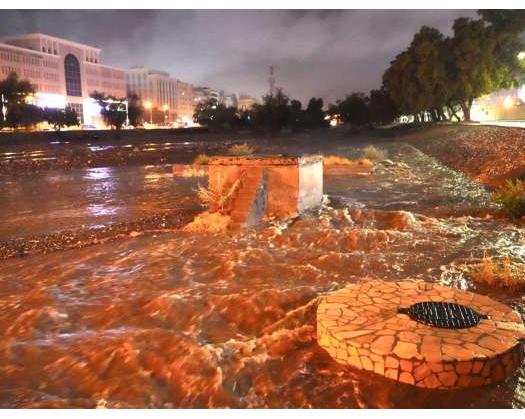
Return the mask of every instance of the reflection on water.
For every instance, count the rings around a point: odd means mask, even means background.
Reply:
[[[487,192],[412,150],[400,148],[394,158],[408,163],[410,170],[405,173],[396,169],[381,170],[369,177],[326,175],[324,184],[329,198],[321,211],[298,220],[276,223],[230,236],[176,231],[157,236],[149,234],[129,240],[58,253],[7,260],[0,265],[0,363],[0,406],[70,406],[91,407],[99,403],[117,407],[525,407],[525,374],[522,367],[517,378],[502,385],[453,392],[429,391],[391,382],[382,377],[349,369],[335,363],[315,342],[316,296],[367,277],[395,280],[413,278],[457,284],[455,270],[461,262],[488,252],[523,257],[524,232],[501,221],[465,215],[487,207]],[[173,192],[165,192],[184,179],[174,179],[158,168],[113,169],[110,176],[93,180],[98,186],[111,179],[115,186],[104,199],[114,200],[124,213],[135,205],[135,196],[124,192],[135,185],[136,200],[141,201],[141,188],[152,187],[160,208],[173,204]],[[494,296],[523,311],[523,297],[500,292]],[[87,182],[85,170],[74,179]],[[176,191],[188,195],[189,183]],[[476,289],[466,278],[460,285]],[[81,195],[85,197],[86,185],[81,183]],[[102,186],[93,196],[104,195]],[[460,215],[443,217],[446,211]],[[120,210],[108,217],[120,217]]]

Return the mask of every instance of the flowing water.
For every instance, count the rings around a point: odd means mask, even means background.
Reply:
[[[229,235],[177,231],[147,232],[135,238],[85,248],[2,261],[0,270],[0,407],[344,407],[525,407],[525,373],[523,366],[516,377],[501,385],[458,391],[430,391],[396,383],[373,374],[360,372],[337,364],[315,343],[315,306],[319,295],[366,278],[396,279],[422,279],[487,293],[488,289],[478,288],[464,276],[464,266],[483,255],[507,255],[520,262],[525,256],[525,232],[507,223],[483,215],[491,210],[488,192],[407,145],[386,145],[393,161],[401,164],[380,166],[372,176],[362,176],[325,172],[326,200],[321,210],[296,220],[275,223]],[[134,216],[142,211],[157,211],[195,201],[192,189],[198,181],[171,177],[165,168],[137,168],[94,169],[9,180],[13,186],[2,188],[0,196],[8,204],[0,224],[4,236],[59,226],[100,224]],[[523,295],[494,290],[490,294],[525,313]],[[359,147],[341,146],[336,153],[350,156],[359,154]],[[89,209],[100,204],[108,211],[102,214]]]

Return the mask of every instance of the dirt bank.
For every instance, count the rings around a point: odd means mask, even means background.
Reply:
[[[454,169],[463,172],[472,179],[488,186],[495,187],[500,185],[508,179],[523,177],[525,173],[525,130],[520,128],[496,127],[486,126],[444,125],[418,129],[415,131],[402,133],[398,138],[409,143]]]

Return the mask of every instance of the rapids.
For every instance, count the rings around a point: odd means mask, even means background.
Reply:
[[[512,407],[525,407],[525,373],[523,365],[515,379],[501,385],[451,392],[425,390],[392,382],[373,374],[355,371],[335,363],[316,343],[315,310],[318,296],[352,282],[374,278],[390,280],[422,279],[489,294],[525,313],[525,300],[521,294],[479,288],[463,274],[465,265],[486,255],[508,256],[521,263],[525,257],[525,231],[490,215],[493,209],[487,190],[407,145],[385,145],[393,164],[378,165],[372,176],[325,173],[325,201],[321,210],[294,220],[273,223],[235,234],[186,231],[144,232],[130,239],[79,249],[5,260],[0,265],[0,407]],[[9,208],[0,223],[4,235],[16,234],[10,223],[36,223],[44,231],[51,222],[94,224],[131,216],[137,211],[157,211],[193,198],[196,179],[168,178],[166,167],[140,168],[110,169],[95,182],[82,178],[87,171],[52,176],[72,176],[85,181],[67,184],[73,199],[80,198],[75,212],[60,216],[55,203],[39,203],[35,196],[29,204],[14,204],[27,187],[22,179],[10,179],[13,187],[0,193]],[[94,198],[85,195],[87,184],[101,200],[100,206],[107,202],[119,209],[100,218],[88,209]],[[341,146],[337,153],[351,157],[359,155],[360,146]],[[32,221],[27,209],[39,214],[38,221]],[[46,197],[45,185],[37,193]],[[155,186],[146,186],[156,177]]]

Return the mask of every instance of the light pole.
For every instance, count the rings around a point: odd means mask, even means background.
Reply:
[[[169,109],[168,105],[165,104],[163,107],[164,113],[164,121],[165,125],[167,125],[168,119],[168,113]]]
[[[151,101],[146,101],[144,104],[147,109],[149,109],[150,117],[150,125],[152,125],[152,105]]]
[[[7,112],[7,108],[6,108],[5,104],[7,104],[7,100],[5,98],[3,92],[1,95],[2,109],[3,121],[7,120],[6,119]]]

